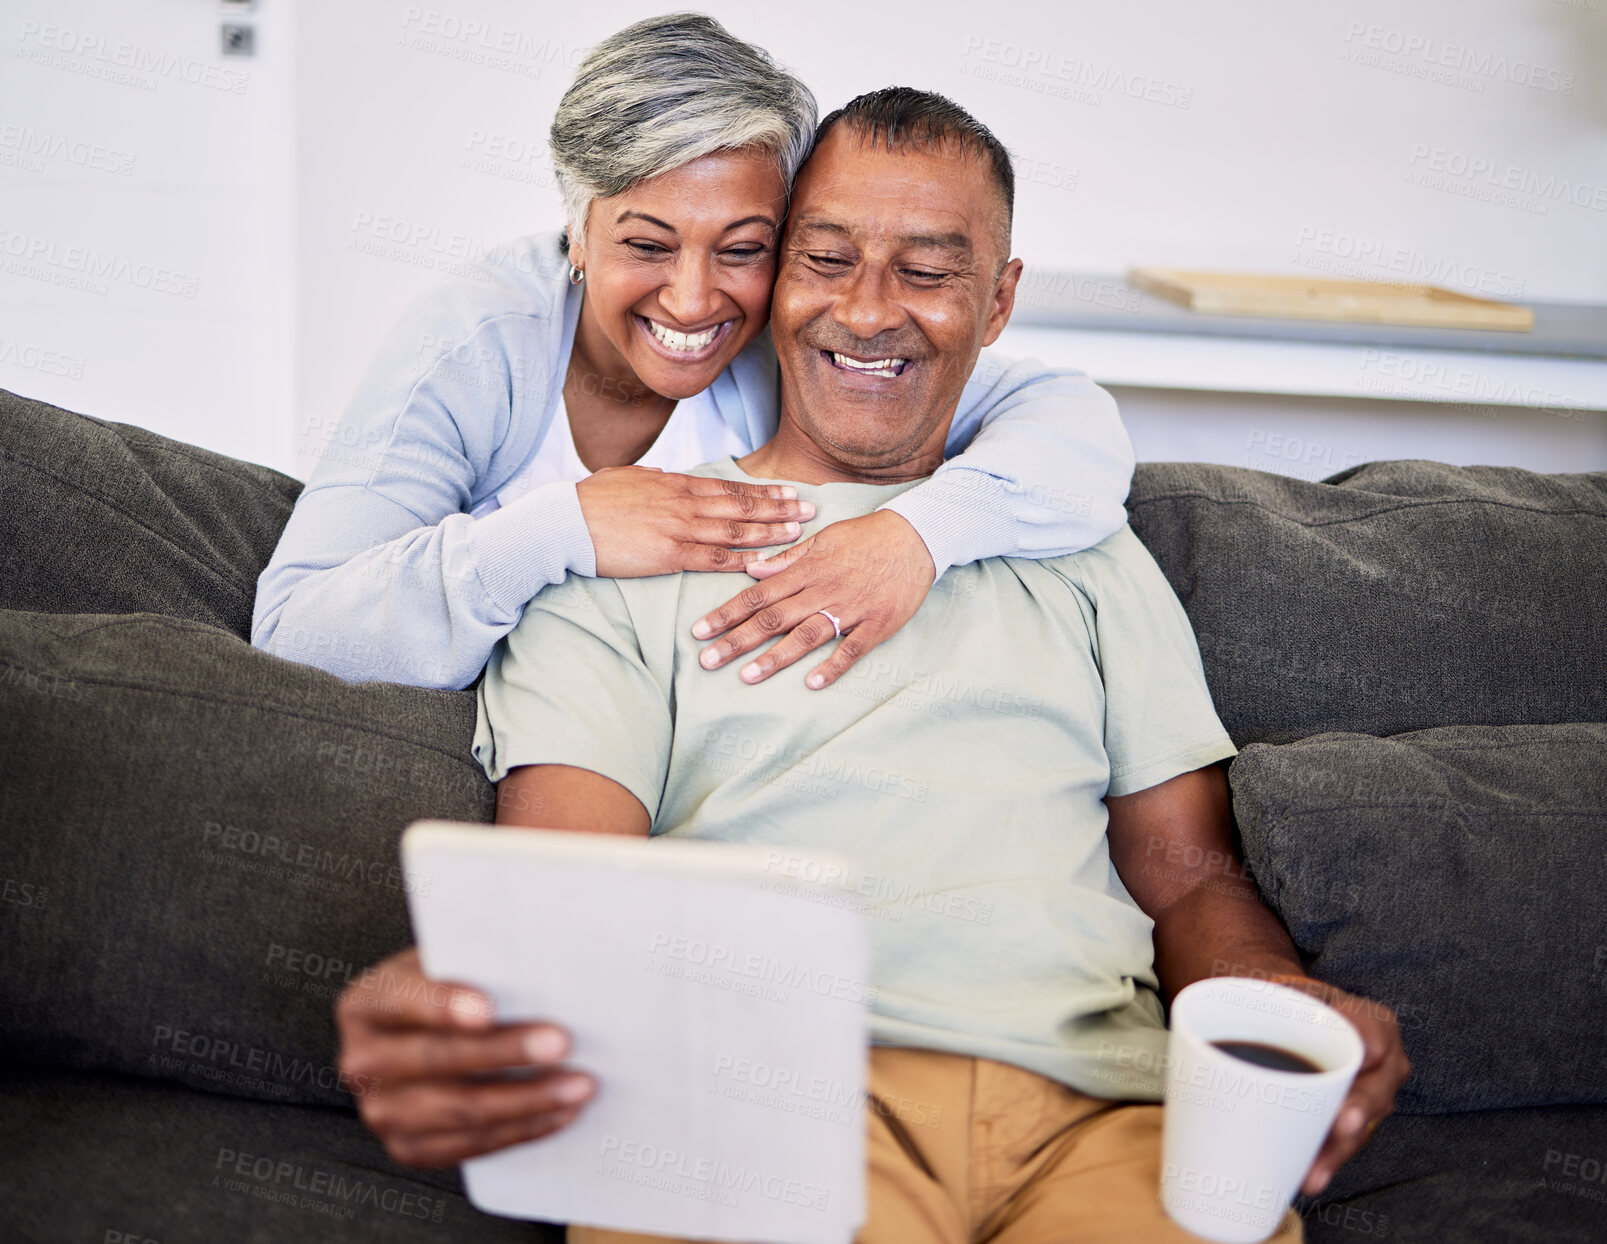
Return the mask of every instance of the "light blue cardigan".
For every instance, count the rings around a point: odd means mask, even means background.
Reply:
[[[252,644],[354,681],[377,679],[456,689],[474,682],[498,640],[516,624],[528,599],[569,573],[595,574],[594,552],[573,483],[549,483],[478,519],[467,512],[506,486],[536,452],[556,411],[581,305],[582,287],[570,286],[556,234],[542,234],[502,246],[467,278],[428,293],[413,305],[384,343],[338,423],[317,430],[316,465],[257,588]],[[931,478],[889,502],[923,537],[938,571],[991,555],[1046,557],[1091,547],[1123,525],[1134,456],[1112,399],[1081,372],[1014,362],[983,352],[962,394],[946,448],[951,457]],[[715,380],[711,393],[723,421],[751,451],[774,435],[778,418],[778,364],[767,329]]]

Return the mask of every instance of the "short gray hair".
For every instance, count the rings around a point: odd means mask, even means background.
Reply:
[[[579,66],[575,80],[562,97],[550,131],[550,151],[564,201],[570,236],[583,243],[586,215],[593,199],[617,194],[644,180],[723,150],[758,150],[772,155],[788,189],[812,145],[817,115],[816,99],[805,84],[781,67],[761,48],[732,36],[718,21],[700,14],[682,13],[648,19],[625,28],[593,48]]]

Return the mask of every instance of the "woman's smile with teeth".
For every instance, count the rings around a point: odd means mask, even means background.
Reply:
[[[860,374],[889,378],[899,376],[908,363],[908,359],[892,358],[864,361],[836,352],[828,352],[834,366]]]
[[[686,333],[671,329],[647,317],[641,317],[646,324],[656,340],[670,350],[691,352],[702,349],[712,343],[725,324],[721,323],[697,333]]]

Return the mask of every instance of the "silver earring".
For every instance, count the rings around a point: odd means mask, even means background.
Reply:
[[[571,265],[569,269],[569,274],[568,278],[571,285],[580,285],[584,279],[584,271],[575,266]]]

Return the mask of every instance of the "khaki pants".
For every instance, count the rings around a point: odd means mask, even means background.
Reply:
[[[855,1244],[1041,1244],[1185,1242],[1199,1239],[1171,1222],[1158,1199],[1162,1107],[1148,1104],[1122,1104],[1089,1097],[1031,1072],[989,1060],[892,1047],[872,1049],[867,1124],[867,1220]],[[569,1244],[642,1244],[668,1238],[571,1226]],[[1300,1218],[1290,1209],[1273,1239],[1277,1244],[1297,1244],[1304,1239]]]

